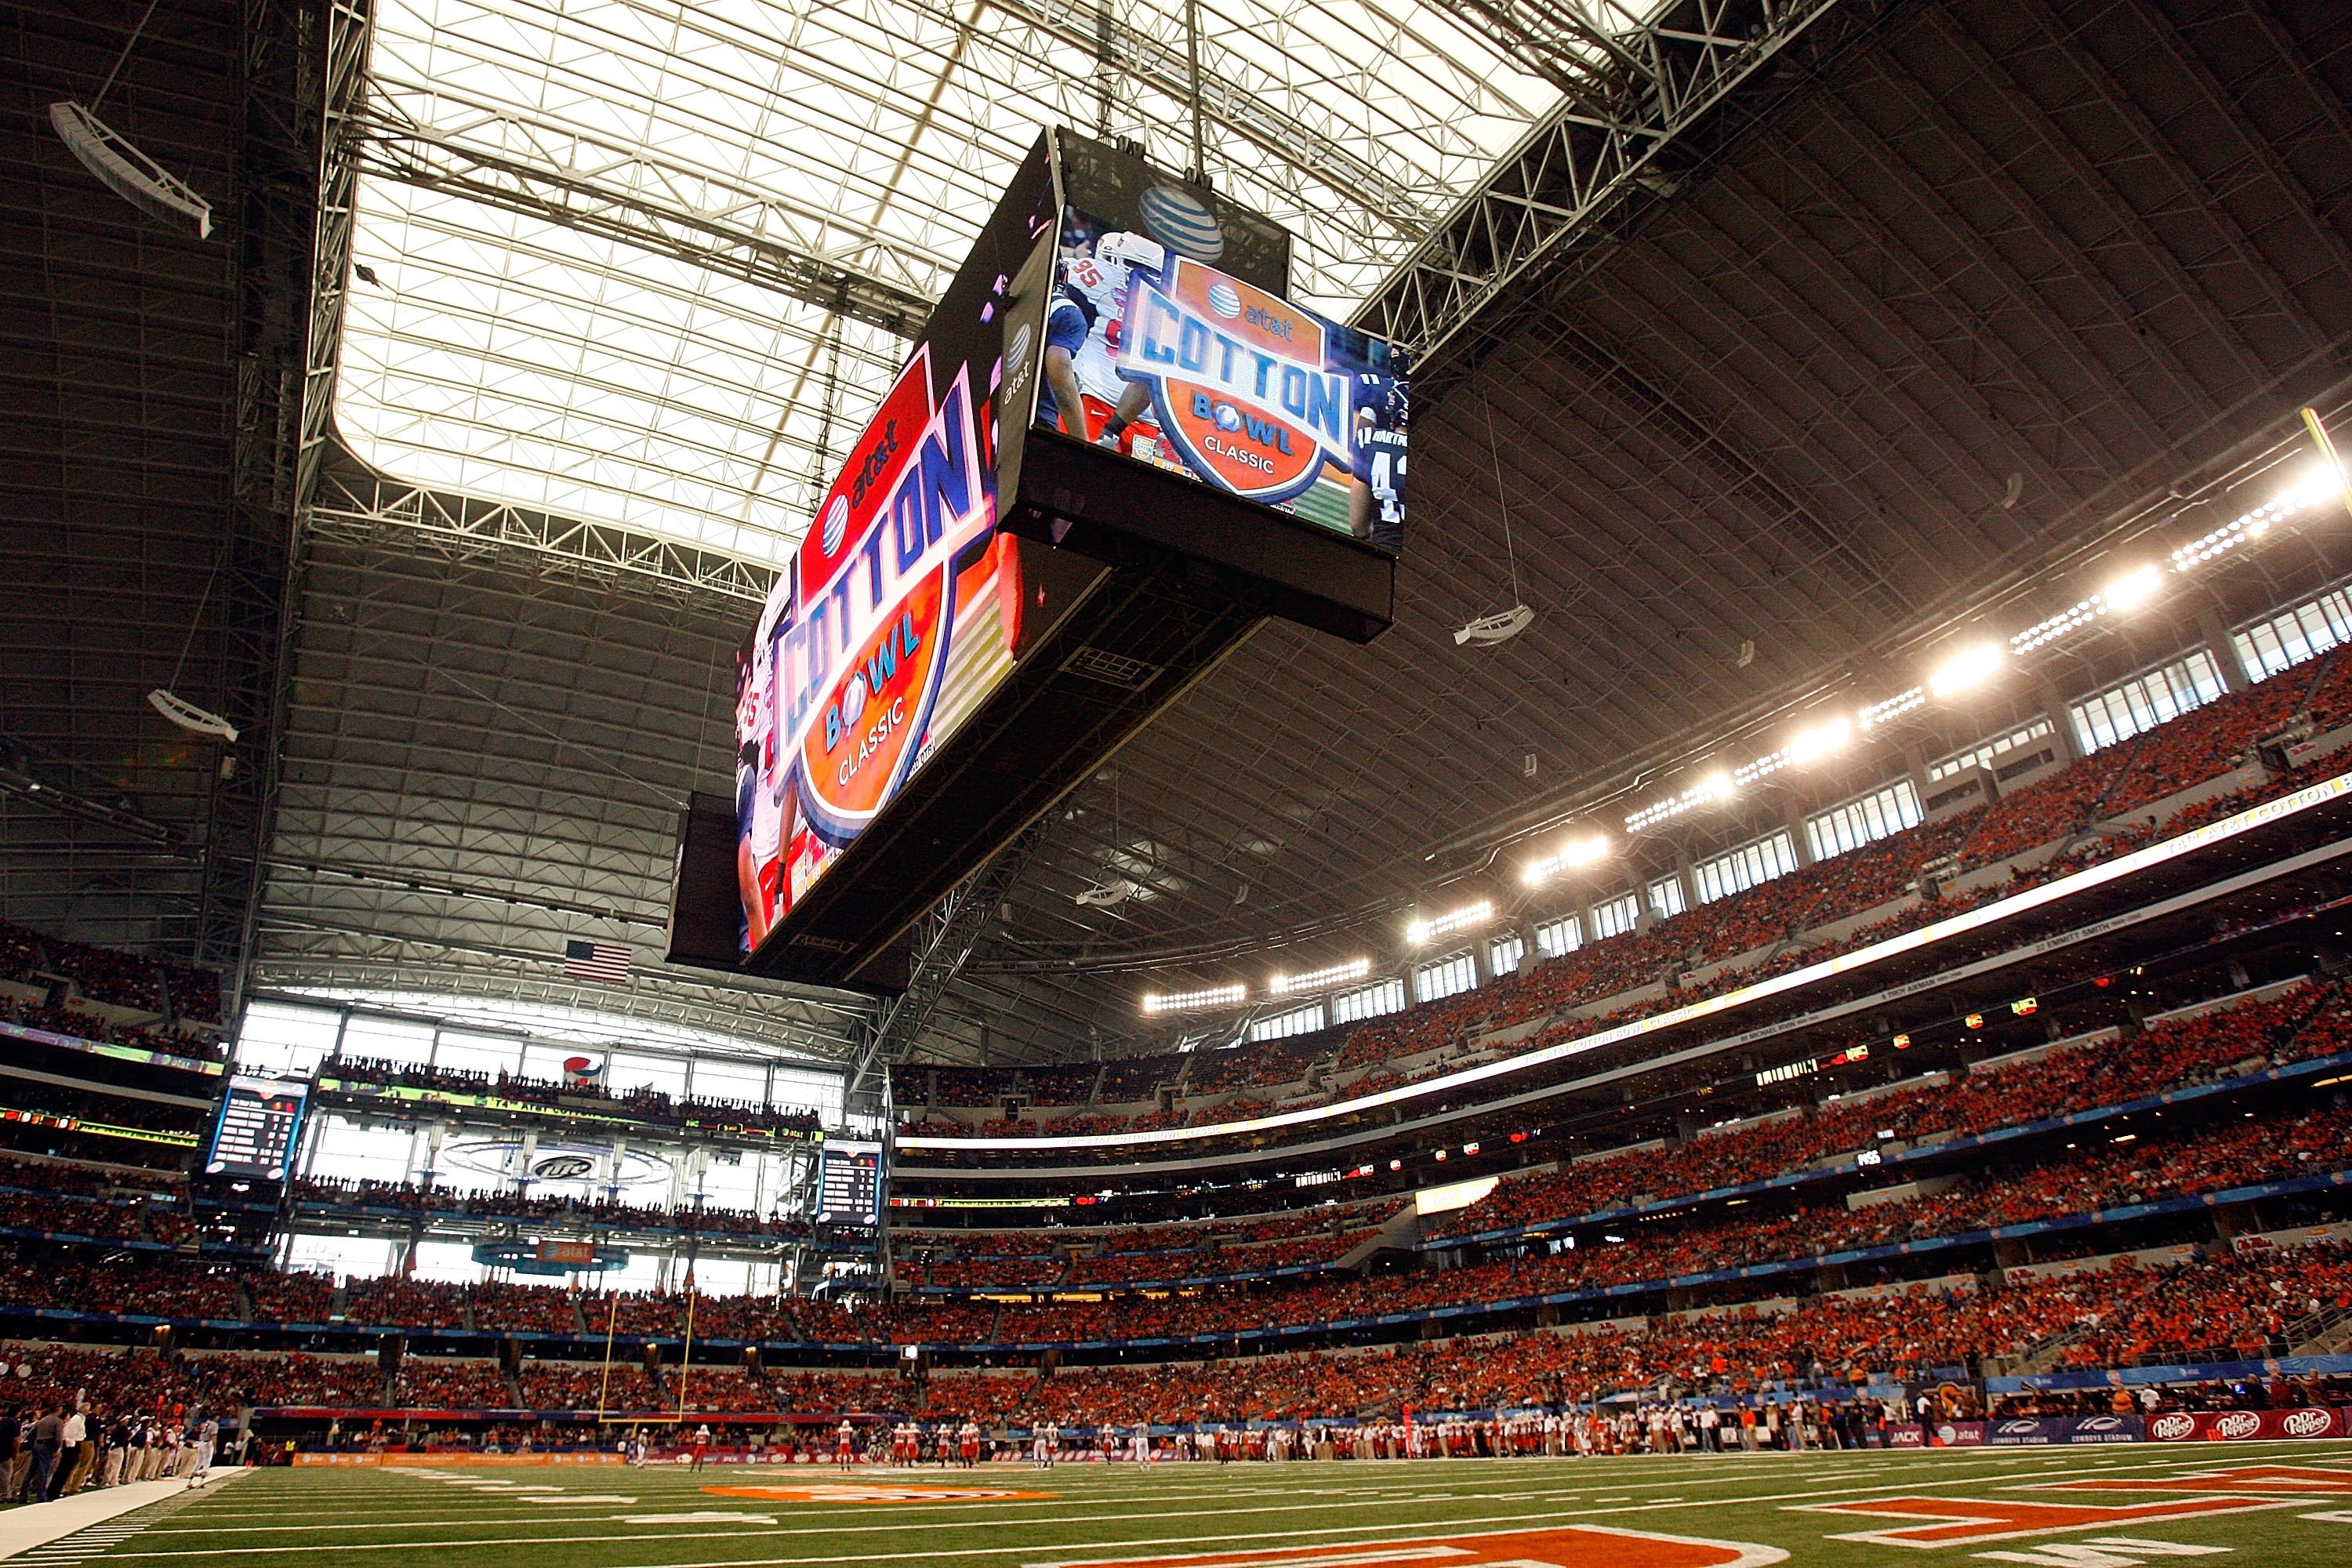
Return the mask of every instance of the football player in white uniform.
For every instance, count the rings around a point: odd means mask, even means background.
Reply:
[[[1095,235],[1084,219],[1073,216],[1065,223],[1055,298],[1048,309],[1045,385],[1039,402],[1039,419],[1073,436],[1115,448],[1122,445],[1123,433],[1150,405],[1149,387],[1119,377],[1116,363],[1134,271],[1158,271],[1166,265],[1166,251],[1157,241],[1123,230]]]

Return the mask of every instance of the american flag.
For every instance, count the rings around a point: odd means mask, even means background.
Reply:
[[[576,940],[566,942],[564,970],[568,977],[614,984],[626,984],[629,977],[632,951],[625,946]]]

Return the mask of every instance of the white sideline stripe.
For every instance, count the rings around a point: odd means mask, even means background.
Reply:
[[[0,1515],[0,1560],[39,1553],[36,1560],[88,1554],[53,1544],[89,1530],[93,1549],[123,1539],[143,1528],[143,1521],[101,1534],[91,1528],[191,1490],[184,1478],[133,1483],[77,1494],[50,1502],[16,1507]],[[212,1470],[204,1490],[250,1473],[239,1468]]]
[[[1822,1487],[1766,1494],[1735,1493],[1657,1505],[1639,1503],[1577,1512],[1570,1520],[1589,1519],[1600,1515],[1671,1511],[1906,1490],[1922,1485],[2016,1488],[1997,1468],[2018,1457],[1987,1450],[1927,1450],[1904,1456],[1884,1468],[1945,1473],[1899,1482],[1861,1486]],[[633,1541],[741,1539],[745,1531],[674,1531],[635,1536],[612,1534],[518,1538],[488,1542],[409,1541],[352,1544],[349,1551],[438,1551],[499,1544],[533,1546],[558,1544],[615,1545]],[[929,1550],[926,1557],[967,1557],[1008,1554],[1023,1551],[1076,1552],[1123,1550],[1133,1545],[1193,1546],[1196,1540],[1250,1542],[1351,1533],[1365,1528],[1361,1524],[1338,1528],[1269,1531],[1216,1538],[1171,1538],[1157,1542],[1128,1542]],[[970,1527],[965,1522],[954,1520],[928,1523],[818,1524],[774,1529],[770,1536],[846,1536],[923,1532]],[[2075,1467],[2084,1475],[2143,1472],[2213,1460],[2174,1451],[2158,1457],[2126,1458],[2100,1449],[2098,1458]],[[379,1523],[284,1526],[165,1526],[158,1534],[286,1533],[327,1529],[398,1529]],[[1145,1512],[1121,1516],[1134,1521],[1318,1511],[1317,1504]],[[299,1547],[225,1547],[120,1552],[114,1560],[239,1555],[315,1550],[316,1544]],[[1428,1528],[1465,1528],[1559,1521],[1563,1516],[1557,1509],[1536,1513],[1425,1521]],[[2231,1446],[2234,1453],[2255,1451],[2290,1456],[2325,1451],[2341,1456],[2347,1444],[2272,1439]],[[1739,1468],[1751,1478],[1762,1468],[1815,1470],[1814,1479],[1833,1479],[1818,1473],[1822,1459],[1835,1471],[1834,1456],[1759,1456],[1752,1468],[1743,1461]],[[908,1561],[902,1551],[875,1554],[791,1559],[795,1563],[847,1563]],[[767,1560],[735,1557],[698,1563],[632,1564],[630,1568],[743,1568]],[[801,1510],[798,1519],[872,1517],[870,1508],[844,1508],[838,1510]],[[1649,1458],[1604,1459],[1573,1461],[1580,1471],[1604,1466],[1613,1468],[1654,1463]],[[1091,1521],[1092,1518],[1008,1520],[992,1513],[992,1523],[1039,1526]],[[415,1529],[478,1527],[483,1521],[412,1521]],[[1058,1505],[1099,1509],[1106,1498],[1071,1497]],[[1393,1506],[1390,1499],[1360,1499],[1359,1506]],[[1448,1461],[1411,1461],[1411,1466],[1452,1464]],[[1529,1465],[1559,1463],[1549,1459],[1526,1461]],[[2064,1461],[2035,1455],[2048,1465]],[[2347,1510],[2342,1521],[2352,1524],[2352,1510]],[[1562,1492],[1551,1495],[1567,1500],[1576,1494]]]
[[[1633,1503],[1564,1516],[1555,1510],[1519,1514],[1426,1521],[1409,1528],[1485,1529],[1581,1521],[1604,1514],[1675,1511],[1910,1490],[1923,1484],[1948,1486],[1993,1486],[2007,1479],[2000,1474],[1966,1474],[1863,1487],[1837,1486],[1657,1504]],[[1164,1546],[1199,1550],[1202,1542],[1247,1542],[1359,1534],[1367,1527],[1360,1522],[1342,1526],[1262,1531],[1235,1535],[1172,1537],[1149,1540],[922,1550],[924,1559],[977,1557],[1046,1551],[1062,1552],[1122,1551],[1134,1547]],[[605,1545],[660,1540],[741,1540],[743,1531],[666,1531],[636,1536],[604,1534],[436,1542],[352,1542],[334,1548],[347,1552],[469,1551],[496,1546]],[[774,1529],[770,1537],[888,1535],[971,1528],[962,1520],[925,1523],[818,1524]],[[110,1561],[271,1555],[317,1551],[315,1542],[298,1545],[178,1549],[114,1553]],[[1148,1511],[1122,1516],[1128,1521],[1228,1518],[1239,1515],[1328,1511],[1342,1503]],[[795,1564],[908,1562],[910,1553],[904,1548],[875,1554],[791,1558]],[[2177,1465],[2189,1456],[2168,1454],[2159,1460],[2085,1465],[2085,1470],[2130,1471]],[[2234,1446],[2233,1452],[2263,1449],[2309,1453],[2324,1447],[2314,1441],[2276,1440]],[[730,1559],[633,1564],[631,1568],[746,1568],[747,1559]],[[1975,1453],[1959,1461],[1946,1459],[1947,1450],[1927,1450],[1928,1457],[1950,1463],[1979,1463]],[[844,1516],[871,1512],[870,1509],[844,1509]],[[1073,1499],[1072,1503],[1098,1505],[1100,1500]],[[1021,1521],[1038,1525],[1069,1521],[1050,1520]]]

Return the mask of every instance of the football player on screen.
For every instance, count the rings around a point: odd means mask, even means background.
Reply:
[[[1117,371],[1117,357],[1132,276],[1138,269],[1155,272],[1166,265],[1166,250],[1155,241],[1126,231],[1100,232],[1092,221],[1074,212],[1065,215],[1056,286],[1046,322],[1045,383],[1038,403],[1038,419],[1076,438],[1118,449],[1125,432],[1150,404],[1148,384],[1125,381]]]
[[[772,925],[772,897],[769,890],[776,880],[779,837],[772,831],[772,819],[763,810],[762,763],[768,731],[759,699],[764,683],[764,672],[755,662],[739,679],[737,779],[738,872],[740,899],[744,919],[743,952],[755,952],[765,939]]]
[[[1404,518],[1403,491],[1407,469],[1407,431],[1409,396],[1406,385],[1395,376],[1367,369],[1355,374],[1350,439],[1354,458],[1349,485],[1351,533],[1393,552],[1401,550]]]

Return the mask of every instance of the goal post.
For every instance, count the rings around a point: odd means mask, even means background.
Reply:
[[[610,1411],[610,1387],[616,1341],[619,1292],[617,1289],[608,1292],[608,1319],[595,1418],[599,1425],[662,1425],[683,1426],[687,1417],[697,1293],[689,1291],[686,1301],[677,1409],[667,1415],[640,1414],[616,1415]]]

